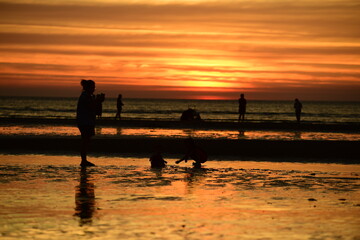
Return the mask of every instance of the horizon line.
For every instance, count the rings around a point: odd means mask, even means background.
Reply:
[[[237,98],[231,98],[215,99],[207,98],[209,99],[203,98],[162,98],[156,97],[152,98],[148,97],[130,97],[126,98],[126,97],[122,100],[126,99],[133,100],[147,100],[145,99],[152,100],[182,100],[203,101],[236,101],[239,99]],[[15,97],[26,98],[55,98],[53,99],[60,98],[78,98],[78,96],[41,96],[19,95],[18,96],[12,95],[0,95],[0,97],[17,98]],[[303,102],[359,102],[360,104],[360,100],[307,100],[303,100],[299,99]],[[294,101],[295,97],[294,99],[259,99],[245,98],[249,101],[277,101],[281,102],[290,101]],[[117,97],[105,97],[108,99],[117,99]]]

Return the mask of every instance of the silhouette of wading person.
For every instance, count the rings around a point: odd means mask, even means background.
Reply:
[[[163,159],[161,152],[161,147],[162,146],[158,145],[153,149],[155,149],[154,153],[150,158],[149,160],[151,164],[151,168],[163,168],[165,167],[167,162]]]
[[[122,96],[123,95],[119,94],[117,100],[117,112],[115,118],[116,119],[122,120],[121,119],[121,114],[123,105],[124,105],[122,101]]]
[[[182,113],[180,120],[183,121],[201,121],[201,118],[200,113],[195,110],[195,108],[192,108],[190,107]]]
[[[191,138],[187,139],[186,140],[186,144],[187,152],[184,157],[183,156],[180,160],[176,161],[176,164],[178,164],[183,161],[187,162],[189,160],[194,160],[193,166],[195,167],[193,168],[201,168],[201,163],[205,163],[207,161],[208,157],[207,153],[201,148],[195,144],[194,140]]]
[[[295,113],[298,124],[299,123],[301,119],[302,105],[302,104],[296,97],[294,104]]]
[[[243,121],[245,120],[246,106],[247,102],[245,98],[244,99],[244,94],[241,94],[239,100],[238,99],[239,105],[239,117],[238,122]]]
[[[80,131],[81,135],[81,167],[89,166],[93,166],[95,165],[87,160],[87,155],[89,148],[91,137],[95,135],[95,122],[96,116],[95,112],[96,108],[95,103],[95,98],[93,94],[95,90],[95,82],[92,80],[82,80],[81,83],[83,90],[78,100],[77,109],[77,115],[76,117],[77,121],[77,125]]]

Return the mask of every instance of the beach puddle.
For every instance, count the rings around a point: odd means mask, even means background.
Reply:
[[[208,161],[201,170],[190,168],[190,164],[176,165],[174,159],[167,159],[169,166],[163,169],[150,169],[148,159],[140,158],[91,158],[98,166],[84,169],[78,167],[79,157],[35,155],[0,155],[0,235],[2,239],[290,239],[356,239],[360,237],[359,225],[360,203],[360,169],[358,165],[263,162],[221,161]]]

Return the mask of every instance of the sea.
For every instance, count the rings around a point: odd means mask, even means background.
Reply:
[[[0,223],[0,233],[1,239],[156,239],[290,239],[359,239],[359,209],[360,164],[344,164],[342,158],[334,158],[336,162],[318,163],[316,157],[304,159],[297,157],[276,158],[247,158],[240,155],[233,158],[210,156],[203,169],[192,169],[190,163],[174,164],[182,155],[164,156],[169,165],[163,169],[150,169],[149,158],[135,152],[131,155],[119,156],[108,153],[90,154],[90,160],[96,164],[96,168],[79,168],[80,156],[47,152],[47,138],[40,139],[41,146],[24,155],[20,148],[24,145],[15,144],[11,151],[0,148],[0,190],[1,194]],[[124,98],[123,118],[130,119],[178,120],[185,109],[194,107],[205,121],[237,121],[238,101],[133,99]],[[360,141],[360,134],[343,133],[281,132],[193,130],[181,129],[128,129],[120,127],[106,126],[98,129],[95,138],[99,135],[158,137],[168,136],[182,138],[190,137],[209,138],[289,140],[337,140]],[[26,123],[26,118],[75,119],[77,98],[4,97],[0,97],[0,118],[24,118]],[[303,101],[303,120],[308,122],[359,123],[360,103],[342,102],[311,102]],[[257,101],[249,99],[246,117],[247,121],[261,122],[268,121],[295,121],[293,101]],[[76,126],[4,125],[0,125],[0,136],[3,142],[16,139],[7,135],[30,135],[22,139],[29,143],[34,135],[76,136],[80,143],[79,131]],[[103,105],[103,118],[114,118],[116,111],[116,99],[108,98]],[[267,152],[272,150],[265,146],[261,151]],[[139,152],[146,152],[143,147],[139,145]],[[61,152],[63,147],[59,144],[57,148]],[[331,144],[327,146],[341,146]]]
[[[159,99],[129,99],[123,98],[124,105],[122,115],[123,119],[150,120],[179,120],[183,111],[192,108],[199,112],[202,119],[206,121],[219,121],[234,122],[238,120],[238,103],[237,99],[231,100],[203,100]],[[75,118],[77,102],[77,98],[61,97],[10,97],[0,96],[0,117],[5,118],[9,117],[26,118],[57,118],[68,119]],[[325,123],[360,123],[360,102],[335,102],[313,101],[303,101],[302,121],[308,122]],[[246,118],[247,121],[261,122],[272,121],[294,121],[295,117],[293,105],[293,101],[268,101],[252,100],[248,99]],[[116,112],[116,98],[106,98],[103,104],[103,112],[102,117],[107,118],[111,118],[115,116]]]

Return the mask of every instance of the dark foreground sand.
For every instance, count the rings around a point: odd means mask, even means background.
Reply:
[[[276,161],[277,158],[281,161],[293,161],[297,159],[301,159],[301,161],[310,161],[349,163],[360,163],[358,153],[360,145],[360,141],[280,141],[258,140],[240,140],[218,139],[196,139],[197,144],[203,148],[207,152],[211,159],[216,159],[220,160],[229,159],[238,159],[245,160],[248,158],[271,158]],[[157,138],[135,137],[95,137],[92,142],[91,154],[103,156],[115,155],[122,156],[134,156],[149,157],[156,146],[161,146],[164,155],[175,157],[180,156],[186,152],[183,138]],[[17,154],[19,153],[58,154],[77,155],[80,147],[80,137],[32,136],[0,136],[0,152]]]

